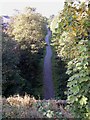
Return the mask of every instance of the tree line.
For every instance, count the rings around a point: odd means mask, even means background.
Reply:
[[[36,96],[38,99],[38,94],[41,98],[42,96],[42,84],[43,86],[42,80],[43,74],[42,76],[43,66],[44,48],[45,48],[44,39],[46,34],[46,30],[47,18],[43,17],[41,14],[37,13],[35,9],[30,7],[26,7],[23,13],[20,13],[10,18],[9,28],[8,28],[7,32],[3,32],[2,37],[2,62],[3,60],[2,67],[2,72],[3,76],[2,85],[2,94],[7,97],[10,95],[16,94],[20,94],[22,95],[26,93]]]

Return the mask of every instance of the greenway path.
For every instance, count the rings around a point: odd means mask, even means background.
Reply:
[[[44,73],[44,99],[47,99],[45,100],[49,99],[54,98],[54,89],[52,77],[52,67],[51,62],[52,52],[50,44],[50,40],[49,42],[51,36],[51,32],[48,28],[47,30],[47,34],[45,38],[45,41],[47,45],[46,48],[46,54],[44,60],[44,71],[43,69]]]

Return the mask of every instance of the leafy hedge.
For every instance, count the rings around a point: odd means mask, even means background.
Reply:
[[[69,101],[70,105],[68,106],[72,113],[74,114],[75,118],[79,118],[84,119],[84,118],[89,119],[90,117],[90,95],[89,97],[90,91],[90,31],[90,20],[89,22],[90,16],[90,5],[88,1],[88,5],[84,2],[80,2],[80,1],[76,3],[74,2],[65,2],[64,8],[62,12],[57,16],[59,16],[59,20],[57,22],[56,26],[58,25],[57,29],[56,27],[55,29],[55,33],[53,33],[54,43],[55,48],[57,53],[57,56],[61,57],[65,62],[67,65],[67,69],[66,74],[70,75],[69,76],[69,79],[67,79],[67,89],[68,89],[65,93],[67,96],[67,100]]]

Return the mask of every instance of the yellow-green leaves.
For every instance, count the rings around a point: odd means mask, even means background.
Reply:
[[[89,96],[90,92],[89,91],[90,88],[88,87],[90,83],[90,39],[89,41],[90,37],[90,11],[89,7],[87,10],[86,2],[77,4],[74,1],[70,3],[68,2],[65,3],[63,11],[59,14],[58,26],[55,32],[56,41],[57,45],[56,50],[58,56],[62,58],[67,64],[67,70],[66,74],[70,75],[67,83],[67,89],[68,87],[67,94],[67,98],[72,105],[71,111],[72,109],[76,115],[85,119],[86,115],[85,113],[89,113],[87,115],[88,117],[90,110],[89,112],[88,106],[89,108],[88,103],[86,107],[85,104],[89,102],[90,102],[90,98]]]
[[[37,13],[36,13],[34,8],[26,7],[28,8],[26,8],[24,13],[21,13],[16,16],[13,17],[13,23],[10,24],[11,27],[9,28],[13,30],[8,30],[12,32],[10,34],[14,37],[17,42],[21,44],[21,43],[23,44],[23,42],[25,42],[24,45],[27,44],[26,47],[27,49],[27,46],[31,46],[31,48],[33,50],[31,50],[33,53],[38,51],[39,47],[41,47],[43,43],[44,38],[46,33],[46,20],[41,14]],[[20,47],[24,50],[23,45]],[[33,43],[34,45],[34,47],[32,47]]]
[[[88,97],[83,96],[82,97],[79,102],[80,102],[80,103],[83,107],[84,103],[86,105],[88,99],[86,98]]]

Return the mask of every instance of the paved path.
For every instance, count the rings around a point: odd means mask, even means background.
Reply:
[[[47,31],[48,32],[45,38],[45,42],[47,43],[46,50],[46,54],[44,60],[44,71],[43,69],[44,73],[44,99],[49,99],[54,98],[54,88],[52,78],[52,69],[51,62],[52,52],[51,47],[49,41],[51,34],[51,32],[48,28]]]

